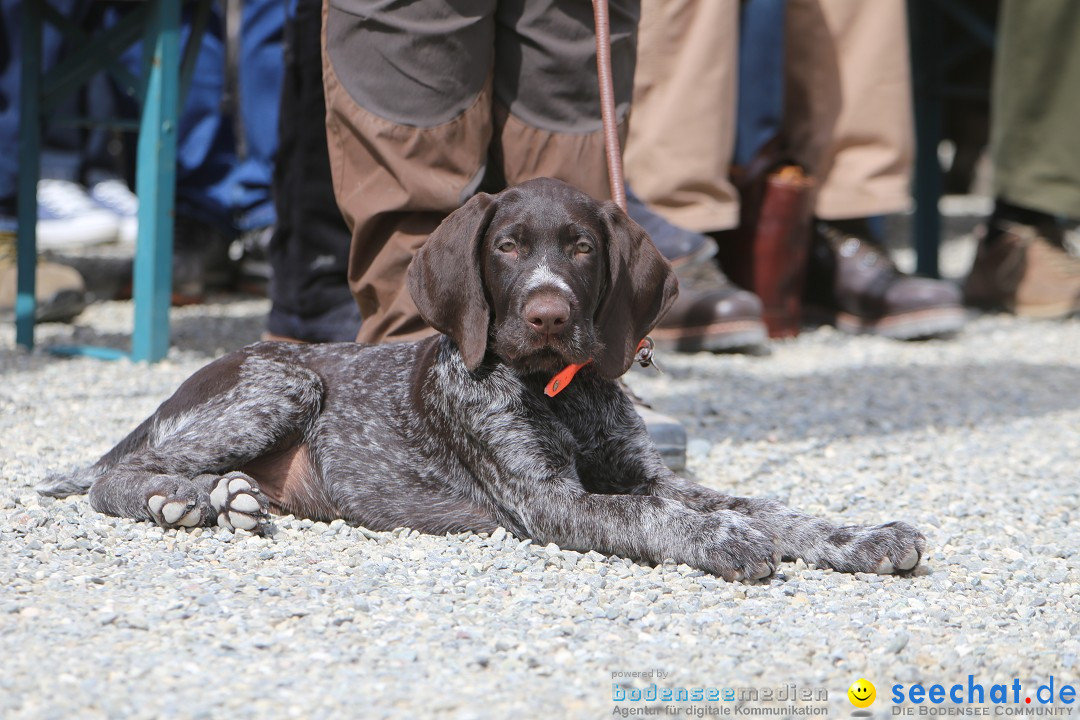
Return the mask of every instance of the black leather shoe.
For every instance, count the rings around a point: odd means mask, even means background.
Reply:
[[[966,320],[960,289],[948,281],[908,276],[898,270],[885,249],[870,239],[869,227],[865,221],[824,222],[815,221],[813,242],[808,263],[806,286],[806,302],[809,314],[834,323],[839,330],[855,334],[871,334],[900,339],[913,339],[952,334],[961,329]]]
[[[695,268],[679,271],[680,291],[678,298],[650,335],[658,349],[684,352],[719,351],[757,346],[766,343],[767,331],[762,319],[762,305],[757,296],[736,286],[711,262]]]

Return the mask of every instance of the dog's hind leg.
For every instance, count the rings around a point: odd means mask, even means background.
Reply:
[[[149,431],[159,413],[156,413],[141,424],[119,443],[94,464],[71,471],[51,474],[41,483],[34,488],[40,494],[52,497],[63,497],[87,493],[95,480],[103,475],[121,459],[129,455],[132,451],[145,445]]]
[[[324,387],[318,375],[299,365],[243,350],[208,365],[186,381],[144,424],[96,464],[89,495],[92,508],[112,515],[152,521],[164,527],[190,527],[213,524],[258,531],[265,526],[269,501],[253,479],[237,471],[254,460],[303,441],[321,408]]]

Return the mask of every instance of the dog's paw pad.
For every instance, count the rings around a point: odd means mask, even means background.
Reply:
[[[162,494],[154,494],[147,499],[147,506],[154,520],[159,526],[167,528],[175,528],[179,527],[190,528],[200,526],[203,521],[203,512],[195,500],[171,499]]]
[[[908,552],[901,560],[897,566],[900,571],[907,571],[913,569],[918,563],[920,559],[920,554],[917,549],[913,548],[908,551]]]
[[[210,494],[210,501],[217,518],[217,525],[231,530],[240,529],[257,533],[263,532],[269,524],[268,503],[259,490],[255,481],[242,473],[236,472],[224,476],[217,481]]]
[[[871,545],[880,555],[871,551],[867,560],[876,556],[880,558],[872,570],[878,574],[905,574],[914,569],[920,562],[925,546],[925,539],[916,529],[905,523],[896,522],[868,529],[869,538],[879,542],[875,545]]]
[[[737,571],[731,579],[737,582],[753,583],[771,577],[775,572],[775,565],[768,562],[761,562],[753,566],[749,566],[741,570]]]
[[[232,509],[240,512],[257,514],[262,510],[258,501],[254,496],[245,493],[236,495],[230,505]]]
[[[887,557],[882,560],[875,570],[876,573],[884,575],[891,574],[898,572],[906,572],[912,569],[919,563],[920,557],[919,551],[913,547],[906,552],[895,564]]]
[[[166,501],[166,497],[163,495],[153,495],[148,499],[147,504],[150,511],[156,516],[160,515],[161,510]]]

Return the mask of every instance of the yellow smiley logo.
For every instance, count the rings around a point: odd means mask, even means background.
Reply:
[[[848,691],[848,696],[850,701],[855,707],[862,708],[869,707],[876,700],[876,688],[872,683],[865,679],[860,679],[851,685]]]

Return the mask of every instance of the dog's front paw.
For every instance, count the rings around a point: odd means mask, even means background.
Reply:
[[[216,516],[217,524],[230,530],[241,529],[260,534],[265,532],[270,525],[269,501],[260,490],[255,480],[242,472],[235,471],[222,476],[212,487],[210,494],[210,505]]]
[[[875,526],[852,526],[839,528],[829,540],[836,542],[840,551],[835,563],[828,563],[836,569],[851,572],[869,572],[881,574],[906,573],[914,569],[920,561],[925,551],[925,537],[911,525],[903,522],[892,522]]]
[[[710,513],[705,516],[706,525],[702,545],[704,560],[698,564],[700,568],[730,581],[741,581],[752,582],[771,577],[775,572],[780,556],[772,537],[763,523],[753,518],[742,514],[724,510]]]
[[[146,498],[146,506],[153,521],[162,528],[194,528],[204,524],[208,508],[205,494],[201,494],[188,483],[184,483],[167,476],[160,476],[159,481],[148,492]]]

